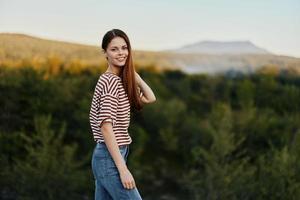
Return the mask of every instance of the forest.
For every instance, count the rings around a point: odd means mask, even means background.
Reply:
[[[272,73],[268,70],[260,70],[251,74],[227,74],[211,76],[203,74],[187,74],[178,70],[168,70],[160,71],[150,66],[136,69],[142,78],[148,83],[155,93],[157,100],[154,104],[146,105],[142,111],[132,111],[129,133],[133,139],[130,149],[128,167],[133,174],[142,197],[147,200],[198,200],[202,199],[213,200],[231,200],[300,199],[300,134],[300,76],[290,71]],[[0,65],[0,199],[11,200],[38,200],[93,199],[94,183],[91,168],[91,157],[95,144],[93,140],[88,118],[93,91],[100,74],[104,72],[106,66],[82,68],[75,63],[67,69],[61,64],[50,63],[38,69],[29,62],[25,62],[16,67]]]

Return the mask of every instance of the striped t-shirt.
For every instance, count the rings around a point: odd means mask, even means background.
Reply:
[[[114,74],[109,72],[104,72],[99,78],[96,86],[94,92],[89,116],[91,129],[93,134],[94,140],[97,142],[104,142],[103,136],[101,132],[101,127],[103,122],[111,122],[112,126],[116,139],[118,145],[131,144],[132,140],[128,132],[128,129],[130,121],[130,105],[129,100],[122,83],[122,79],[118,76]]]

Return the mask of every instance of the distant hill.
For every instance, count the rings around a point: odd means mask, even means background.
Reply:
[[[26,60],[33,60],[37,62],[44,62],[50,58],[62,63],[79,62],[84,65],[91,66],[100,66],[106,65],[106,61],[103,55],[102,50],[99,46],[86,45],[54,40],[44,39],[23,34],[13,33],[0,33],[0,64],[6,61],[6,63],[13,63],[17,61]],[[148,66],[151,65],[163,69],[172,69],[176,68],[174,64],[169,59],[166,52],[160,52],[162,53],[147,51],[143,51],[133,50],[134,63],[140,67]]]
[[[300,69],[300,59],[295,57],[273,55],[263,50],[256,54],[250,53],[236,54],[198,53],[194,53],[171,51],[147,51],[133,50],[134,64],[139,68],[152,66],[159,70],[170,69],[180,69],[188,73],[211,73],[209,74],[220,73],[235,70],[247,73],[252,72],[264,66],[274,66],[281,69],[285,69],[291,66]],[[107,66],[106,61],[100,47],[52,40],[44,39],[21,34],[16,34],[0,33],[0,66],[5,64],[14,65],[23,60],[30,60],[36,63],[42,63],[41,66],[50,58],[52,63],[62,63],[68,66],[71,63],[79,63],[85,66],[92,67]],[[252,45],[246,43],[243,43],[249,50]],[[236,48],[243,45],[240,43]],[[222,50],[228,49],[228,46]],[[217,46],[221,44],[214,44]],[[253,47],[257,51],[259,50]]]
[[[252,73],[258,70],[263,67],[279,68],[277,70],[287,69],[291,67],[296,68],[298,73],[300,72],[300,59],[292,57],[285,56],[269,55],[249,54],[239,55],[230,55],[194,54],[184,54],[176,53],[172,59],[172,63],[173,62],[187,73],[207,73],[209,74],[222,73],[230,71],[238,71],[244,73]]]
[[[251,42],[249,41],[236,41],[228,42],[208,41],[203,41],[193,44],[186,45],[178,49],[173,50],[174,52],[183,53],[189,53],[210,54],[217,55],[228,54],[271,54],[270,52],[262,48],[258,47]]]
[[[85,60],[92,63],[99,61],[99,57],[97,60],[97,51],[99,55],[99,50],[95,47],[90,46],[86,45],[81,45],[44,39],[39,38],[21,34],[0,34],[0,60],[6,59],[11,60],[33,59],[42,60],[48,57],[58,57],[63,62],[67,60],[78,59]]]

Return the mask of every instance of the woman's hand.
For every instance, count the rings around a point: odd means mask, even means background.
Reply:
[[[123,169],[125,170],[120,171],[120,175],[121,181],[124,187],[124,188],[128,189],[132,189],[136,187],[134,178],[133,177],[131,173],[128,169]]]
[[[136,71],[135,73],[135,77],[137,84],[140,89],[142,95],[141,96],[141,101],[144,103],[152,103],[156,101],[156,98],[152,90],[147,84],[140,76]]]

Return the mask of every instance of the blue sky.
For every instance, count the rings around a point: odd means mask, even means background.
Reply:
[[[0,0],[0,32],[16,32],[46,38],[101,46],[101,40],[105,32],[113,28],[123,29],[128,35],[134,49],[143,50],[162,50],[176,48],[189,44],[204,40],[228,41],[243,40],[250,40],[255,44],[277,54],[295,56],[300,58],[300,0],[250,0],[246,1],[236,0],[132,0],[105,0],[34,0]]]

